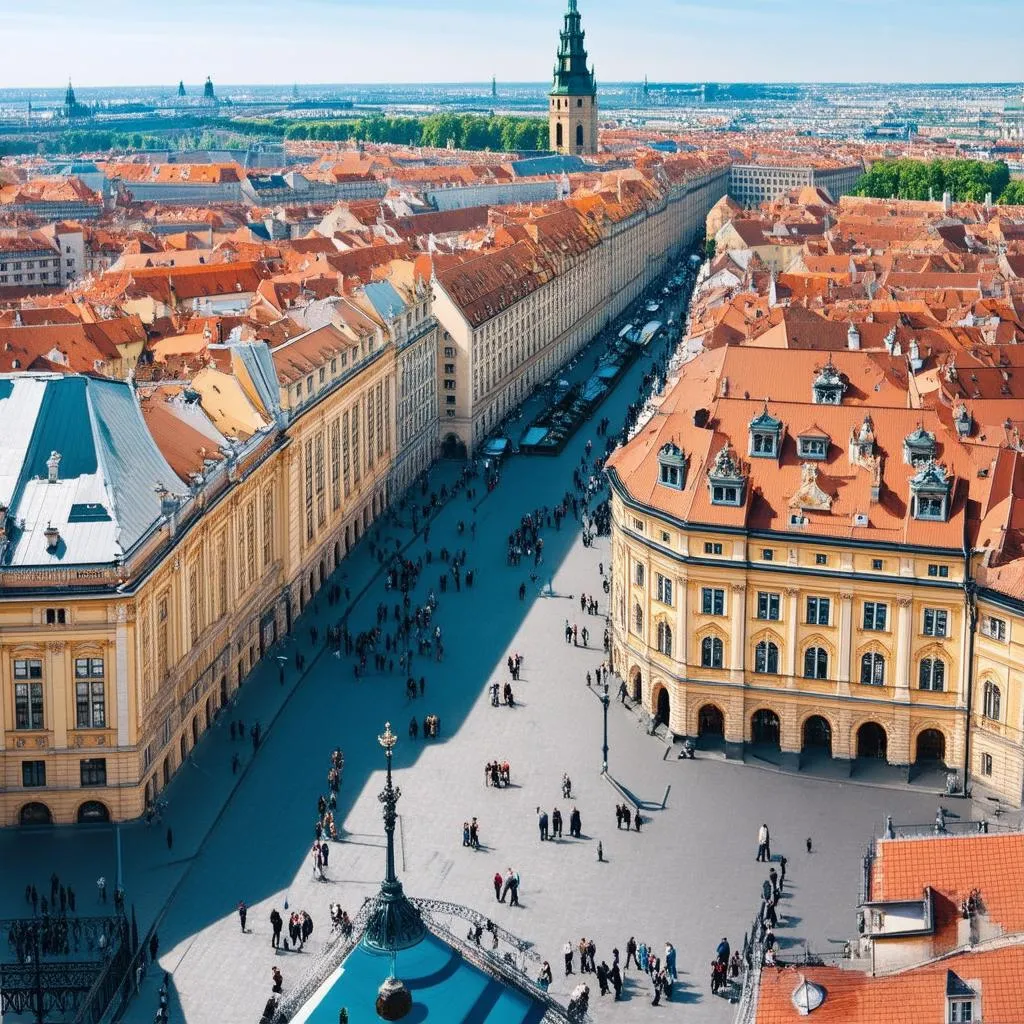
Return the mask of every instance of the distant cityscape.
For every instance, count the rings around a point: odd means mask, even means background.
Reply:
[[[548,82],[243,85],[216,80],[106,89],[59,79],[35,89],[0,89],[0,931],[0,1017],[54,1024],[350,1024],[402,1020],[446,1024],[718,1024],[1019,1024],[1024,1021],[1024,250],[1024,87],[1018,83],[601,82],[578,0],[567,0],[542,33]]]

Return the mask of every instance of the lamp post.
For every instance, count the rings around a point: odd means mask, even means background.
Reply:
[[[377,738],[386,753],[386,783],[378,798],[382,805],[386,839],[386,869],[374,910],[370,915],[362,942],[371,949],[386,954],[390,957],[389,974],[379,990],[376,1006],[378,1016],[386,1020],[399,1020],[411,1010],[412,999],[408,989],[395,975],[397,952],[415,945],[423,939],[426,929],[419,911],[405,896],[395,868],[394,834],[397,817],[396,805],[401,795],[400,788],[392,784],[392,750],[398,739],[390,728],[390,723],[386,723],[384,733]]]
[[[602,759],[602,774],[606,774],[608,769],[608,712],[610,700],[609,695],[609,687],[606,681],[603,687],[603,694],[601,698],[603,709],[603,736]]]
[[[279,655],[276,657],[279,667],[279,684],[283,686],[285,675],[285,665],[288,659],[283,655]]]

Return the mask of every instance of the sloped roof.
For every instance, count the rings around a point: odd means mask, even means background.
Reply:
[[[162,516],[157,487],[180,493],[185,491],[179,478],[161,454],[148,430],[128,383],[76,375],[20,374],[0,377],[0,420],[10,427],[0,458],[0,498],[15,525],[2,559],[6,564],[19,566],[109,563],[131,549]],[[60,454],[57,483],[48,483],[47,462],[53,451]],[[44,533],[50,524],[60,532],[60,541],[53,551],[48,550]]]

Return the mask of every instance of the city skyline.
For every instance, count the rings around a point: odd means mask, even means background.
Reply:
[[[141,20],[129,0],[115,0],[86,15],[65,0],[41,0],[30,7],[20,2],[0,12],[0,33],[9,44],[1,88],[42,88],[69,77],[80,87],[151,86],[180,80],[291,85],[299,83],[434,84],[489,81],[539,82],[553,61],[564,0],[521,0],[516,20],[464,0],[436,0],[427,7],[403,0],[339,5],[323,0],[294,0],[287,24],[275,24],[271,45],[265,31],[276,9],[266,0],[221,3],[215,10],[188,0]],[[598,82],[662,81],[849,82],[1014,82],[1020,78],[1024,33],[1008,0],[993,0],[970,9],[975,22],[1000,29],[983,47],[965,47],[963,34],[951,28],[960,9],[947,0],[933,5],[914,1],[898,7],[871,0],[854,5],[833,3],[809,20],[793,0],[731,0],[726,7],[678,0],[650,0],[643,21],[623,18],[621,7],[610,0],[583,0],[580,7]],[[770,48],[763,43],[773,35],[780,40]],[[39,52],[47,53],[42,73]]]

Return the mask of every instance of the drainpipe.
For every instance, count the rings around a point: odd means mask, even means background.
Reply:
[[[974,653],[977,622],[977,585],[971,574],[971,554],[965,539],[964,550],[964,582],[963,586],[968,629],[966,719],[965,726],[965,740],[963,770],[963,791],[966,798],[968,794],[971,757],[971,719],[973,703]]]

